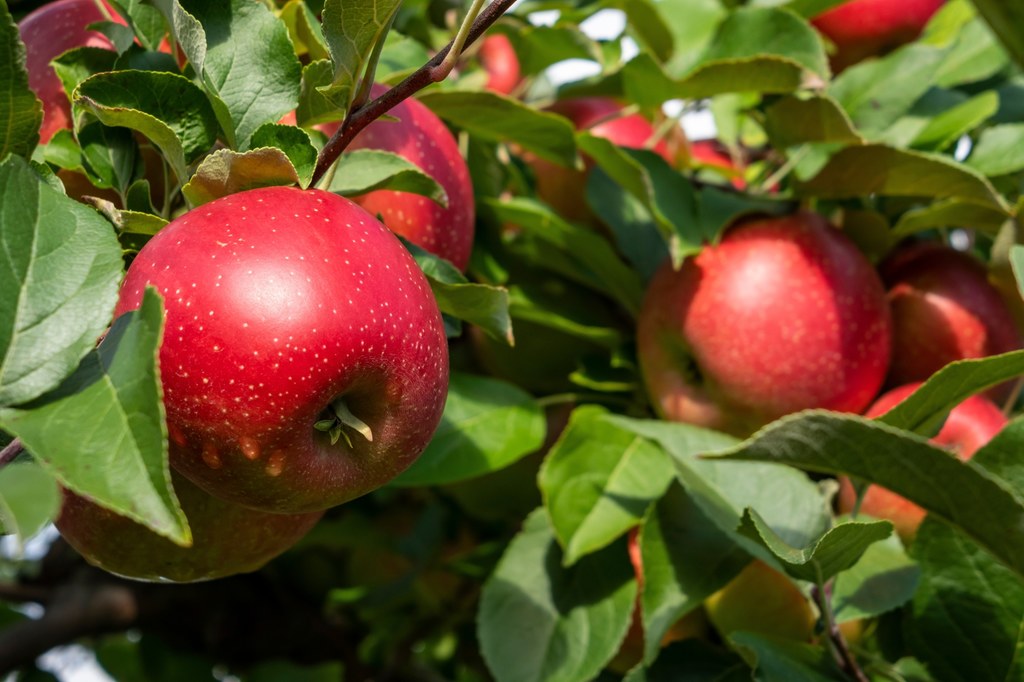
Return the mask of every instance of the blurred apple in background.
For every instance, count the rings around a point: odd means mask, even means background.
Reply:
[[[815,213],[801,212],[787,216],[749,220],[729,229],[719,244],[707,246],[675,272],[667,262],[650,282],[638,320],[638,349],[642,373],[652,403],[662,417],[744,435],[777,418],[803,409],[818,408],[859,413],[878,392],[889,366],[891,325],[884,289],[873,267],[849,239]]]
[[[732,632],[743,631],[754,632],[784,639],[809,642],[813,636],[817,616],[808,599],[788,576],[777,571],[760,560],[754,560],[737,576],[724,587],[705,600],[705,608],[709,619],[721,636],[726,639]]]
[[[981,395],[976,395],[967,399],[952,410],[937,435],[930,440],[935,444],[947,448],[963,460],[969,459],[1004,427],[1008,420],[1004,414],[992,401]],[[891,520],[903,541],[911,541],[926,513],[922,508],[891,491],[873,484],[866,491],[860,507],[860,512],[874,517]],[[872,418],[881,416],[911,395],[922,384],[912,383],[890,390],[877,399],[865,412],[865,416]],[[852,512],[856,499],[856,493],[848,479],[842,478],[838,502],[839,510],[844,513]]]
[[[984,357],[1016,350],[1022,346],[1021,337],[1009,308],[1000,294],[989,281],[986,266],[972,256],[935,242],[920,242],[896,250],[880,265],[879,270],[886,285],[893,318],[893,353],[888,384],[896,385],[925,380],[948,363],[963,359]],[[1004,386],[991,395],[1003,400],[1009,391]]]
[[[488,79],[485,87],[495,92],[505,95],[511,94],[521,82],[521,73],[519,59],[509,38],[502,34],[494,34],[486,37],[482,40],[478,53],[478,58],[483,68],[488,74]]]
[[[690,142],[689,149],[690,166],[698,170],[705,168],[714,172],[730,182],[735,188],[741,190],[747,187],[744,177],[744,169],[731,157],[720,143],[712,139],[706,139]]]
[[[835,45],[836,51],[831,60],[834,70],[838,71],[868,57],[882,55],[917,38],[927,23],[943,4],[945,0],[851,0],[826,11],[814,17],[810,22]]]

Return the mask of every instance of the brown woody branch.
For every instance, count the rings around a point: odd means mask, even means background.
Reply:
[[[350,113],[321,151],[312,177],[311,186],[315,186],[359,132],[372,122],[401,102],[432,83],[443,81],[450,71],[451,62],[445,65],[445,60],[453,46],[454,40],[433,56],[429,61],[397,85],[376,99]],[[495,0],[482,11],[470,29],[464,47],[474,43],[516,0]]]

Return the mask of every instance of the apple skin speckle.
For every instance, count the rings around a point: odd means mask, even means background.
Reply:
[[[138,308],[146,286],[155,286],[164,298],[167,325],[159,356],[173,467],[211,494],[257,509],[282,513],[315,512],[345,502],[387,483],[414,461],[429,441],[441,417],[448,386],[448,351],[442,320],[427,281],[407,251],[389,230],[351,201],[324,191],[276,187],[246,191],[216,200],[171,222],[140,251],[123,282],[116,314]],[[338,398],[373,431],[372,443],[353,432],[332,445],[329,436],[313,427]]]

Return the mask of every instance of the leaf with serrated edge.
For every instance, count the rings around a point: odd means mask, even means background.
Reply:
[[[937,432],[949,411],[969,397],[1024,373],[1024,351],[1014,351],[1005,354],[983,358],[957,361],[946,366],[934,374],[910,396],[876,419],[891,426],[929,436]]]
[[[931,444],[923,438],[861,417],[818,410],[810,410],[775,421],[733,450],[708,456],[718,461],[747,460],[784,464],[822,473],[845,474],[886,488],[927,509],[934,517],[942,519],[976,541],[1019,575],[1024,575],[1024,500],[1010,489],[1006,483],[970,461],[964,462],[951,453]]]
[[[118,284],[123,271],[119,244],[110,225],[92,210],[46,185],[24,160],[13,155],[0,164],[0,291],[4,292],[0,299],[0,407],[26,402],[57,386],[92,348],[108,322],[116,301]]]
[[[250,142],[251,148],[256,149],[270,147],[280,148],[286,155],[292,164],[299,179],[300,187],[305,188],[309,186],[315,168],[318,153],[311,141],[309,135],[305,130],[292,126],[273,123],[263,125],[254,132]]]
[[[318,88],[340,111],[347,112],[351,106],[356,89],[363,74],[374,45],[383,40],[401,0],[327,0],[324,4],[322,25],[325,39],[330,52],[334,70],[333,80],[330,86]]]
[[[477,633],[484,659],[497,682],[575,682],[594,678],[617,651],[627,631],[636,599],[636,584],[623,542],[584,558],[571,568],[563,568],[559,548],[544,511],[539,508],[527,517],[520,532],[510,543],[496,569],[484,586],[477,619]]]
[[[295,168],[285,153],[277,147],[266,147],[241,153],[223,149],[215,151],[202,161],[189,182],[182,187],[182,193],[193,207],[242,191],[261,187],[298,185],[299,181]]]
[[[755,510],[747,508],[741,521],[740,532],[763,545],[774,554],[789,575],[800,580],[822,583],[854,565],[871,545],[892,535],[893,526],[889,521],[866,522],[847,522],[830,529],[810,545],[800,548],[791,546],[779,537],[765,522]]]
[[[356,150],[342,155],[339,159],[328,189],[340,195],[348,197],[355,196],[381,189],[418,194],[429,198],[445,208],[448,204],[448,197],[443,187],[419,167],[398,154],[379,150]]]
[[[42,120],[42,104],[29,87],[27,73],[25,69],[26,57],[25,47],[19,38],[18,29],[5,3],[0,6],[0,130],[4,131],[0,144],[0,161],[10,154],[29,157],[39,141],[39,130]]]
[[[117,318],[102,343],[82,361],[77,370],[55,390],[19,408],[0,409],[0,426],[19,437],[27,450],[66,488],[143,525],[185,547],[191,543],[191,534],[172,487],[167,459],[167,438],[157,359],[163,324],[162,302],[155,290],[147,289],[140,309]]]
[[[491,378],[453,373],[442,419],[429,445],[412,466],[391,483],[395,485],[435,485],[452,483],[502,469],[539,448],[544,439],[545,423],[543,411],[533,397],[511,384]]]
[[[130,71],[96,74],[82,82],[75,91],[75,104],[93,114],[105,125],[127,127],[142,133],[160,149],[181,183],[187,182],[189,175],[188,165],[211,148],[216,141],[218,126],[216,117],[206,96],[195,84],[180,75],[163,72]]]
[[[584,406],[574,411],[568,425],[545,459],[538,480],[545,505],[560,543],[565,548],[564,561],[568,567],[581,557],[604,547],[641,521],[650,504],[662,495],[673,479],[671,463],[660,448],[634,433],[620,427],[609,420],[607,410],[594,406]]]

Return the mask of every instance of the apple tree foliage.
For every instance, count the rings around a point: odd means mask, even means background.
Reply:
[[[969,396],[1024,374],[1024,351],[948,365],[894,410],[874,420],[817,410],[786,416],[747,439],[656,419],[638,375],[634,328],[647,280],[666,257],[681,263],[741,216],[809,207],[834,218],[874,261],[907,234],[966,237],[1005,292],[1024,279],[1024,237],[1020,222],[1024,158],[1024,12],[1009,0],[950,0],[913,43],[835,74],[825,44],[807,20],[838,0],[525,0],[487,30],[509,37],[524,77],[512,96],[491,93],[471,45],[450,76],[415,95],[454,130],[471,169],[477,204],[476,241],[468,274],[408,243],[445,316],[453,368],[445,415],[426,452],[388,487],[330,511],[302,542],[258,573],[187,587],[135,584],[93,570],[43,531],[60,510],[58,483],[183,545],[191,534],[172,489],[156,358],[163,320],[160,296],[148,295],[139,311],[111,320],[125,261],[170,219],[215,198],[267,185],[318,186],[349,197],[383,187],[448,202],[442,186],[414,165],[389,152],[348,151],[322,179],[315,170],[326,136],[312,126],[342,119],[359,101],[365,75],[393,86],[412,74],[449,40],[468,8],[453,0],[111,1],[123,21],[98,24],[116,49],[77,48],[53,62],[73,108],[74,127],[39,145],[40,104],[29,89],[15,21],[41,2],[0,0],[0,445],[7,445],[1,470],[0,667],[18,680],[49,679],[33,660],[53,645],[84,643],[118,680],[290,680],[373,679],[540,681],[726,679],[1024,680],[1024,422],[1018,417],[968,464],[928,443],[951,408]],[[671,166],[656,153],[619,147],[542,110],[554,97],[608,95],[650,115],[667,103],[711,114],[724,147],[746,158],[741,191],[714,170]],[[663,637],[755,559],[786,573],[819,615],[813,640],[795,643],[754,631],[703,634],[662,645]],[[836,516],[832,506],[837,474],[884,485],[930,511],[913,544],[905,548],[886,521]],[[529,157],[571,167],[587,159],[586,202],[605,224],[601,231],[566,220],[537,198]],[[580,24],[607,8],[627,17],[623,35],[595,41]],[[555,88],[544,73],[566,59],[590,60],[596,75]],[[77,201],[65,195],[62,172],[84,174],[97,198]],[[633,658],[620,655],[637,606],[645,637]],[[642,581],[630,566],[627,537],[638,528]],[[297,126],[279,122],[294,110]]]

